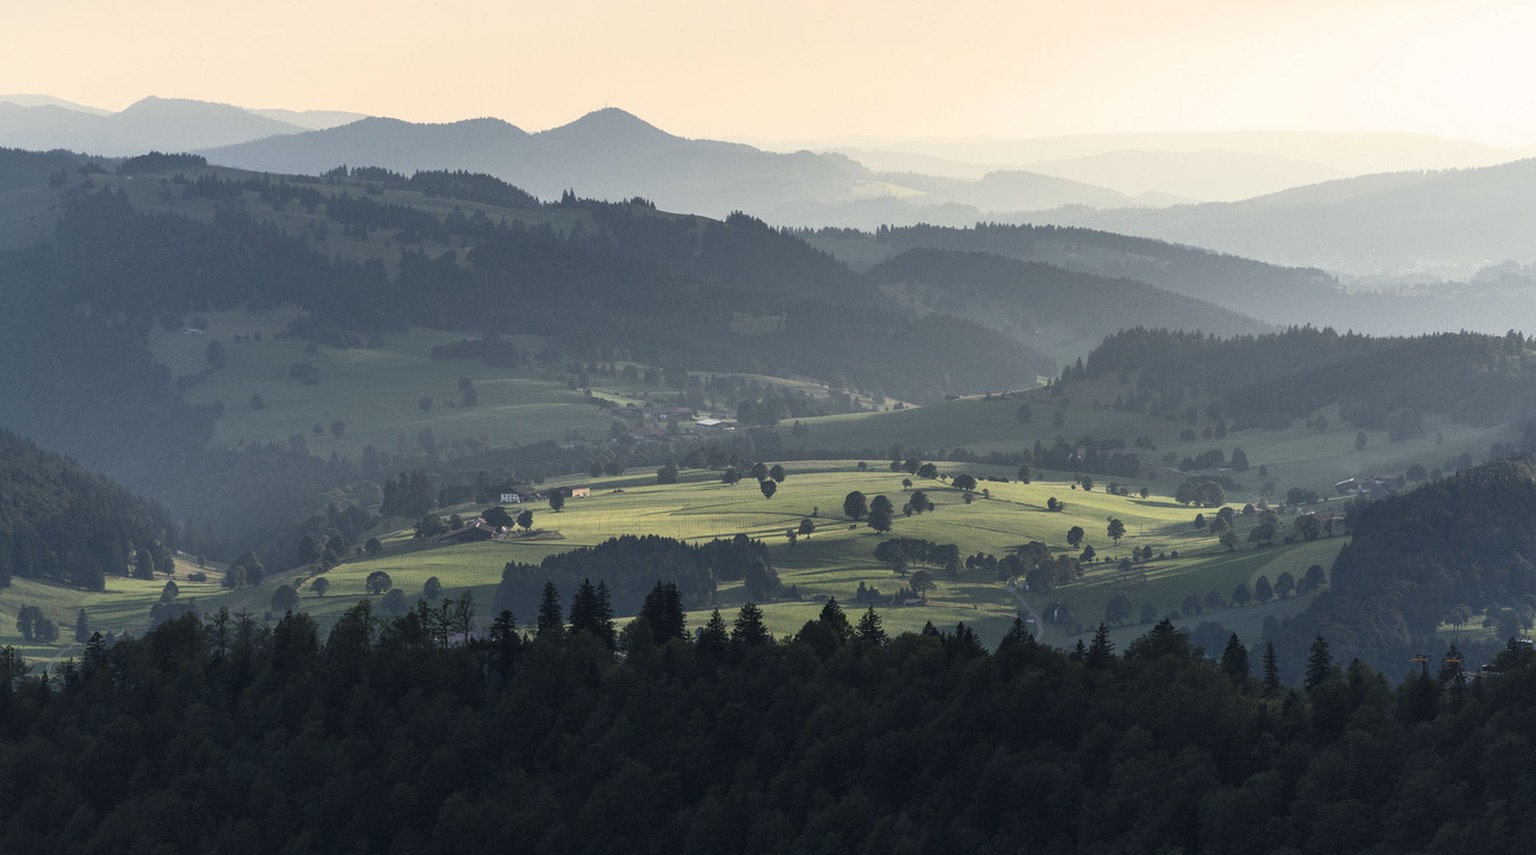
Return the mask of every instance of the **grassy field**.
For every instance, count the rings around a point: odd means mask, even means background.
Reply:
[[[780,431],[786,448],[841,449],[962,449],[979,454],[1021,452],[1038,441],[1050,447],[1057,438],[1122,439],[1156,475],[1152,486],[1169,492],[1187,476],[1162,460],[1171,451],[1177,460],[1217,447],[1227,455],[1240,446],[1251,463],[1248,473],[1225,472],[1256,494],[1263,482],[1273,480],[1280,498],[1292,486],[1312,489],[1325,496],[1333,493],[1333,484],[1347,478],[1378,473],[1397,475],[1416,462],[1432,470],[1465,451],[1482,462],[1493,443],[1517,441],[1520,433],[1514,427],[1474,428],[1429,415],[1422,436],[1392,443],[1383,431],[1365,431],[1368,443],[1362,451],[1355,448],[1357,428],[1347,425],[1333,406],[1320,411],[1331,427],[1319,433],[1299,421],[1282,430],[1243,430],[1219,440],[1198,438],[1208,423],[1201,418],[1194,441],[1180,441],[1180,432],[1190,426],[1182,420],[1113,410],[1113,401],[1130,389],[1111,378],[1067,386],[1066,407],[1047,390],[1040,389],[986,399],[970,398],[888,412],[848,414],[803,420],[810,433],[797,437],[785,428]],[[1024,402],[1032,409],[1031,421],[1021,424],[1016,413]],[[1155,449],[1134,448],[1136,437],[1147,437]],[[1051,422],[1058,411],[1064,418],[1059,428]],[[1258,476],[1259,465],[1267,466],[1267,477]]]
[[[862,611],[852,600],[860,581],[890,594],[905,582],[872,556],[882,536],[841,516],[842,501],[850,490],[889,497],[898,508],[905,504],[901,473],[857,470],[857,460],[787,462],[788,477],[772,499],[764,499],[755,484],[724,485],[713,471],[685,470],[678,485],[658,485],[652,472],[594,480],[591,497],[570,500],[560,514],[541,504],[534,506],[536,539],[424,547],[398,529],[383,533],[384,552],[346,561],[328,572],[329,596],[315,595],[312,571],[289,572],[237,592],[184,581],[191,565],[179,561],[177,576],[184,600],[195,597],[205,612],[223,606],[263,615],[278,584],[297,585],[304,609],[326,624],[365,595],[367,574],[382,569],[414,603],[427,579],[436,575],[449,595],[472,590],[484,621],[506,562],[536,563],[546,556],[628,533],[651,533],[695,542],[742,533],[765,540],[784,584],[798,586],[804,602],[769,604],[764,610],[772,632],[789,635],[822,607],[812,597],[836,596],[849,612]],[[1100,620],[1106,599],[1124,589],[1138,609],[1148,601],[1163,615],[1178,608],[1186,594],[1217,590],[1227,597],[1236,584],[1289,569],[1298,579],[1312,562],[1327,565],[1343,538],[1255,550],[1248,542],[1232,553],[1190,525],[1194,511],[1155,494],[1146,499],[1080,491],[1064,481],[982,482],[991,495],[968,504],[944,481],[916,479],[937,506],[932,513],[897,518],[891,535],[957,544],[963,556],[983,552],[999,556],[1030,541],[1042,541],[1063,552],[1068,528],[1081,525],[1103,560],[1090,566],[1083,580],[1047,596],[1068,602],[1085,625]],[[0,598],[0,642],[19,644],[14,617],[21,605],[37,605],[70,636],[76,609],[87,607],[93,629],[141,632],[164,583],[113,579],[106,593],[90,593],[20,580]],[[1019,609],[1002,581],[976,569],[951,580],[934,568],[938,586],[924,605],[881,609],[890,632],[920,629],[926,621],[947,629],[962,621],[976,628],[989,644],[999,639]],[[1265,616],[1300,608],[1301,599],[1225,609],[1195,619],[1214,619],[1254,641]],[[1135,547],[1148,547],[1167,556],[1122,574],[1115,565]],[[729,618],[745,599],[738,583],[722,585],[717,600]],[[814,519],[817,532],[791,545],[785,532],[804,518]],[[1105,534],[1108,517],[1121,518],[1128,532],[1117,546]],[[1044,636],[1050,643],[1069,646],[1074,639],[1053,625]],[[52,658],[64,648],[29,647],[32,658]],[[1067,503],[1063,512],[1044,509],[1051,496]],[[445,510],[471,515],[481,506]],[[708,614],[693,614],[689,621],[700,624]],[[985,476],[985,466],[963,469]],[[1145,627],[1125,630],[1127,639]],[[1037,609],[1045,603],[1026,595]]]
[[[224,413],[215,421],[214,444],[236,447],[247,442],[285,442],[294,434],[302,436],[311,452],[323,456],[333,451],[356,460],[366,445],[389,452],[420,452],[420,432],[428,428],[445,449],[455,439],[498,445],[604,437],[613,420],[581,392],[569,389],[564,379],[531,367],[501,370],[467,359],[431,359],[432,346],[462,340],[464,333],[420,329],[390,334],[374,347],[339,349],[322,346],[308,353],[308,341],[280,334],[296,310],[207,312],[208,333],[200,336],[156,329],[149,336],[153,352],[176,375],[195,374],[205,366],[209,341],[220,340],[227,356],[224,369],[213,371],[185,393],[191,404],[223,403]],[[673,394],[673,390],[620,382],[597,385],[593,395],[625,405],[651,393]],[[289,375],[290,365],[311,361],[318,370],[320,383],[306,386]],[[460,406],[459,379],[470,378],[479,400],[475,406]],[[533,353],[541,343],[535,337],[508,336],[521,349]],[[339,418],[345,424],[341,436],[333,435],[330,425]],[[423,396],[432,399],[431,409],[423,412],[418,403]],[[253,410],[251,396],[260,395],[265,407]]]

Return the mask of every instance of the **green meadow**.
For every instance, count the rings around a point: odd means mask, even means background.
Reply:
[[[842,499],[852,490],[889,497],[898,509],[905,504],[902,480],[912,476],[878,465],[861,472],[855,460],[786,462],[788,477],[770,500],[750,481],[726,486],[712,470],[684,470],[679,484],[658,485],[653,471],[591,480],[592,496],[571,500],[559,514],[543,503],[533,505],[535,537],[460,545],[422,545],[404,527],[381,532],[382,553],[348,559],[323,575],[331,587],[323,598],[313,590],[318,567],[270,575],[261,585],[230,592],[219,587],[220,568],[209,568],[209,583],[186,582],[194,565],[179,559],[176,576],[183,601],[194,597],[205,612],[224,606],[261,616],[269,610],[272,592],[284,582],[297,586],[304,609],[326,624],[366,595],[365,577],[382,569],[414,604],[429,577],[437,577],[449,597],[472,590],[484,624],[505,563],[535,564],[550,554],[599,543],[617,535],[651,533],[695,542],[742,533],[764,540],[784,584],[797,586],[803,601],[766,604],[769,629],[780,636],[792,633],[821,609],[820,596],[836,597],[850,613],[863,610],[852,601],[860,582],[890,594],[906,582],[872,555],[883,536],[842,516]],[[1233,553],[1190,525],[1196,512],[1155,493],[1146,499],[1079,490],[1065,480],[982,482],[970,505],[946,480],[914,479],[914,489],[924,489],[937,507],[930,513],[896,517],[891,536],[957,544],[963,557],[983,551],[1000,557],[1029,541],[1042,541],[1063,552],[1068,528],[1081,525],[1100,557],[1078,582],[1045,595],[1022,594],[1037,611],[1052,599],[1068,603],[1080,622],[1089,628],[1102,619],[1105,602],[1116,593],[1126,592],[1138,612],[1148,602],[1162,615],[1178,610],[1186,595],[1218,590],[1225,599],[1236,585],[1288,570],[1298,579],[1312,562],[1327,566],[1344,538],[1258,549],[1244,540]],[[93,629],[142,632],[163,584],[113,578],[105,592],[91,593],[20,580],[0,598],[0,641],[19,645],[14,613],[23,605],[39,605],[69,640],[77,608],[86,607]],[[929,567],[938,584],[922,605],[880,608],[888,631],[920,630],[926,622],[949,629],[962,620],[995,643],[1020,609],[1004,582],[981,570],[965,570],[954,580]],[[1258,639],[1264,616],[1285,614],[1305,606],[1303,598],[1226,608],[1184,621],[1218,620],[1251,642]],[[746,599],[738,582],[719,589],[718,605],[729,619]],[[1163,556],[1122,573],[1117,563],[1141,546]],[[64,644],[23,648],[31,659],[46,659],[79,651]],[[1054,624],[1043,632],[1047,642],[1069,647],[1076,639]],[[792,543],[785,532],[809,517],[817,531]],[[1117,546],[1105,532],[1108,518],[1122,519],[1127,533]],[[947,465],[944,473],[999,474],[977,466]],[[442,511],[470,517],[485,507],[468,505]],[[1059,513],[1045,510],[1052,496],[1066,504]],[[1145,626],[1116,631],[1127,642]],[[690,615],[691,626],[707,620],[707,611]],[[1239,514],[1238,531],[1246,535],[1248,521]]]

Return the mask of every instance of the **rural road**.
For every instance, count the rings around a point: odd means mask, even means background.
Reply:
[[[1017,601],[1022,609],[1027,615],[1028,622],[1032,625],[1036,641],[1044,643],[1045,629],[1043,621],[1038,612],[1028,603],[1021,596],[1011,581],[1005,586],[1009,592]]]

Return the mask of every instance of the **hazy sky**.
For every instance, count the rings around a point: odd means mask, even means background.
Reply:
[[[622,107],[672,132],[695,137],[804,138],[839,134],[1018,137],[1135,130],[1348,129],[1410,130],[1505,144],[1536,143],[1536,55],[1536,3],[1493,0],[1016,0],[1009,2],[618,0],[525,3],[502,0],[273,0],[233,3],[222,0],[78,0],[69,4],[3,0],[7,47],[0,53],[0,93],[43,93],[114,110],[148,94],[228,102],[244,106],[351,110],[425,122],[496,115],[531,131],[553,126],[605,105]]]

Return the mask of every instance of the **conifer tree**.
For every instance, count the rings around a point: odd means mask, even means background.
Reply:
[[[1318,635],[1310,647],[1309,651],[1306,675],[1304,686],[1309,691],[1327,681],[1332,674],[1333,667],[1330,648],[1327,640]]]
[[[541,637],[545,636],[556,637],[563,633],[565,628],[558,589],[553,582],[546,582],[542,594],[538,612],[537,627],[537,634]]]
[[[860,619],[855,634],[859,640],[883,647],[888,641],[888,636],[883,628],[883,621],[871,605]]]
[[[1248,653],[1241,643],[1236,633],[1231,633],[1220,660],[1220,667],[1223,673],[1237,686],[1241,686],[1249,679],[1249,666]]]
[[[735,620],[731,636],[731,644],[747,647],[753,647],[772,643],[773,637],[769,634],[763,621],[763,614],[760,607],[749,601],[741,607]]]
[[[675,583],[658,580],[652,590],[647,594],[638,616],[646,621],[650,627],[654,644],[661,645],[672,639],[687,639],[686,618],[683,608],[681,595]]]
[[[1277,656],[1272,641],[1267,641],[1263,662],[1263,674],[1262,683],[1263,693],[1266,698],[1273,698],[1278,696],[1282,688]]]

